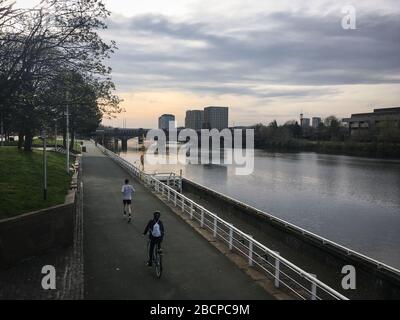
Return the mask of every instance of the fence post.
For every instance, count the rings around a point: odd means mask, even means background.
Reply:
[[[253,237],[249,235],[249,251],[248,262],[249,266],[253,266],[253,243],[252,239]]]
[[[193,202],[191,202],[190,205],[190,218],[192,221],[193,217],[193,213],[194,209],[193,206]]]
[[[317,290],[316,283],[317,282],[313,281],[311,283],[311,300],[317,300]],[[314,274],[309,274],[311,277],[316,278],[318,277]]]
[[[176,207],[177,203],[177,194],[175,191],[174,196],[174,204]]]
[[[216,238],[217,236],[217,219],[218,218],[214,217],[214,222],[213,237]]]
[[[182,168],[180,171],[179,185],[180,193],[182,193]]]
[[[182,204],[182,212],[186,211],[185,210],[185,206],[184,208],[185,204],[185,201],[183,196],[181,196]]]
[[[275,259],[275,287],[278,288],[279,288],[280,284],[280,279],[279,281],[280,273],[280,261],[278,257],[276,258]],[[275,252],[279,257],[280,253],[279,252]]]
[[[201,224],[200,225],[202,229],[204,226],[204,211],[205,210],[201,209]]]
[[[234,225],[230,224],[229,235],[229,250],[232,251],[233,247],[233,226]]]

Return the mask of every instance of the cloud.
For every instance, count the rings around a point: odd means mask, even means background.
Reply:
[[[364,12],[357,17],[357,30],[342,30],[340,12],[325,14],[311,14],[285,11],[259,14],[233,21],[228,20],[214,21],[206,17],[194,19],[176,19],[159,14],[144,14],[131,17],[113,16],[105,37],[117,40],[119,50],[111,60],[114,73],[114,79],[121,91],[176,90],[217,96],[224,95],[250,96],[261,100],[305,98],[330,96],[339,93],[342,86],[365,84],[400,84],[400,20],[398,14]]]

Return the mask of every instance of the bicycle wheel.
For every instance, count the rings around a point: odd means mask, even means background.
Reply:
[[[150,251],[150,239],[147,243],[146,259],[147,262],[149,259],[150,253],[149,255]]]
[[[160,278],[162,274],[162,256],[160,255],[158,250],[159,250],[158,246],[155,246],[154,251],[155,260],[154,258],[156,273],[157,277]]]

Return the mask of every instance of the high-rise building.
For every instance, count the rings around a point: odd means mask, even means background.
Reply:
[[[310,127],[310,118],[302,118],[301,121],[301,127],[306,128]]]
[[[158,128],[164,130],[168,130],[170,122],[173,122],[173,126],[175,127],[175,116],[171,114],[163,114],[158,120]]]
[[[213,129],[222,130],[226,128],[228,128],[229,114],[229,108],[227,107],[223,107],[209,106],[211,107],[206,107],[204,110],[204,128],[207,129]]]
[[[300,123],[301,127],[305,128],[310,127],[310,118],[304,118],[304,116],[302,112],[300,115]]]
[[[312,127],[314,128],[318,128],[320,126],[321,122],[322,121],[320,117],[313,117],[312,120]]]
[[[185,123],[185,127],[189,129],[197,130],[201,130],[203,128],[204,118],[204,111],[202,110],[189,110],[187,111],[186,112]]]

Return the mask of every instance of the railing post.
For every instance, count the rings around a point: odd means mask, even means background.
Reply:
[[[250,237],[249,242],[249,249],[248,264],[249,266],[253,266],[253,243],[252,238],[254,237],[250,236],[248,237]]]
[[[279,281],[280,273],[280,261],[278,257],[276,258],[275,259],[275,287],[278,288],[279,288],[280,284],[280,279]],[[279,257],[280,253],[279,252],[275,252],[277,256],[278,255]]]
[[[213,233],[213,237],[216,238],[217,236],[217,222],[218,222],[216,217],[214,217],[214,224]]]
[[[234,225],[230,224],[229,233],[229,250],[232,251],[233,249],[233,226]]]
[[[317,288],[316,283],[317,282],[313,281],[311,283],[311,300],[317,300]],[[311,277],[316,278],[318,277],[314,274],[309,274]]]
[[[170,199],[170,189],[168,187],[167,191],[168,189],[168,202]]]
[[[186,211],[185,210],[185,206],[184,208],[185,204],[185,201],[183,197],[184,196],[181,196],[182,204],[182,212]]]
[[[192,221],[193,217],[193,213],[194,209],[193,206],[193,202],[191,202],[190,205],[190,218]]]
[[[202,229],[204,226],[204,209],[201,209],[201,222],[200,225]]]
[[[177,203],[177,194],[175,191],[174,196],[174,204],[176,207]]]

